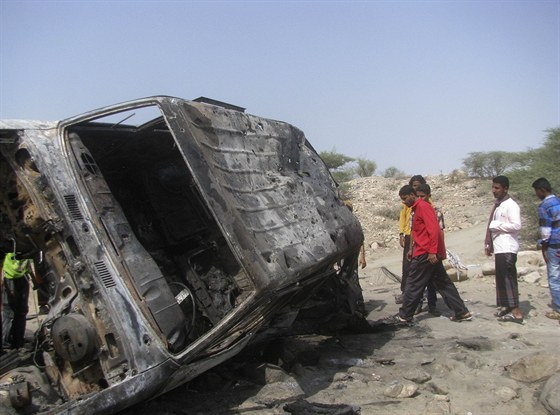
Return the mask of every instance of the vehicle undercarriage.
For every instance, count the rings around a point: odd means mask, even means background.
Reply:
[[[364,238],[358,221],[342,203],[328,170],[300,130],[286,123],[249,115],[234,109],[168,97],[151,97],[102,109],[56,123],[5,121],[0,122],[0,250],[32,261],[38,278],[30,282],[47,309],[23,351],[9,351],[0,360],[0,390],[7,393],[11,407],[27,413],[112,413],[170,390],[238,353],[244,348],[290,332],[320,332],[363,324],[363,303],[357,275],[357,255]]]

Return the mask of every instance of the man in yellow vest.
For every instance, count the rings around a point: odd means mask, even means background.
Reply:
[[[3,284],[3,310],[2,315],[3,337],[3,343],[7,346],[14,349],[18,349],[24,347],[24,339],[28,309],[29,291],[29,285],[28,276],[34,277],[33,263],[31,259],[18,258],[15,252],[6,254],[4,259],[2,268]]]

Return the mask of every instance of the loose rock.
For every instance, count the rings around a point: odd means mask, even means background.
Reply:
[[[543,278],[541,274],[537,271],[534,271],[530,273],[524,276],[523,275],[523,280],[528,283],[534,284],[540,282],[541,279]]]
[[[516,380],[529,383],[538,381],[549,377],[557,371],[560,365],[560,358],[554,354],[546,352],[538,352],[520,359],[506,368],[510,377]]]
[[[422,415],[443,415],[451,413],[451,406],[448,398],[443,400],[437,397],[433,397],[435,398],[427,403]]]
[[[291,381],[271,383],[263,386],[259,391],[256,396],[251,399],[253,401],[267,406],[271,406],[298,399],[305,397],[305,394],[295,379]]]
[[[557,373],[549,378],[544,386],[540,396],[540,401],[547,410],[551,415],[560,415],[560,373]]]
[[[407,398],[411,397],[415,395],[418,389],[417,385],[412,383],[408,383],[404,384],[399,382],[396,382],[385,389],[383,394],[388,397],[397,398]]]
[[[502,402],[506,402],[516,398],[518,396],[516,391],[506,386],[502,386],[495,391],[495,394],[500,398]]]
[[[430,380],[431,380],[431,376],[427,373],[421,370],[417,369],[414,369],[409,371],[403,375],[404,378],[413,382],[422,384]]]

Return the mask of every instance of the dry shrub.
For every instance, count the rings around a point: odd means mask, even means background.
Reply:
[[[378,207],[374,209],[374,215],[386,218],[392,220],[399,220],[399,217],[401,209],[401,204],[396,204],[393,206],[388,206]]]

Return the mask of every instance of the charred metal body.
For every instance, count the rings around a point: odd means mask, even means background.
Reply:
[[[291,331],[342,326],[362,317],[361,291],[357,279],[357,255],[364,238],[358,221],[337,197],[336,189],[327,169],[301,131],[291,125],[216,106],[169,97],[152,97],[101,109],[57,123],[0,121],[0,233],[5,239],[14,238],[19,250],[34,255],[49,298],[49,310],[35,334],[32,360],[40,370],[13,369],[25,382],[43,386],[42,401],[30,412],[81,413],[112,413],[176,387],[239,352],[246,345]],[[317,306],[326,312],[309,312]]]

